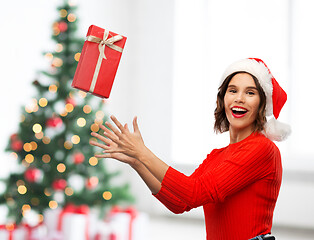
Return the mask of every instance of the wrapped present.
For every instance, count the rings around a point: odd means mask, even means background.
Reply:
[[[48,238],[46,239],[53,240],[90,240],[89,227],[89,209],[87,205],[76,206],[71,204],[67,204],[62,210],[49,211],[45,212],[45,224],[48,229]]]
[[[88,92],[103,98],[109,98],[111,90],[117,70],[126,40],[126,37],[117,34],[105,29],[103,29],[94,25],[91,25],[88,30],[87,37],[83,47],[79,61],[74,78],[72,82],[72,87]]]
[[[105,224],[100,229],[98,236],[95,240],[145,240],[149,238],[146,231],[147,229],[148,218],[147,214],[137,212],[135,208],[129,207],[131,208],[122,209],[118,207],[113,207],[109,214]]]
[[[10,224],[6,225],[0,225],[0,239],[3,240],[23,240],[27,239],[27,234],[25,228],[24,228],[20,226],[16,226],[15,224]]]

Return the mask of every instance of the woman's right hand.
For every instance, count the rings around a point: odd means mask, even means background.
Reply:
[[[102,154],[95,154],[95,157],[100,158],[112,158],[124,163],[128,164],[132,167],[136,167],[137,164],[141,164],[138,160],[125,154],[121,153],[106,153]],[[118,147],[116,146],[118,145],[108,138],[105,137],[97,133],[93,132],[92,131],[91,135],[99,140],[104,143],[100,143],[92,140],[91,139],[90,144],[101,148],[105,150],[106,148],[106,146],[113,146]],[[100,124],[100,128],[106,132],[106,134],[111,136],[113,139],[114,135],[110,130],[104,126]]]

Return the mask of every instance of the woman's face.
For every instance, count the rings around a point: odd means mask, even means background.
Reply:
[[[246,133],[246,132],[250,134],[254,128],[254,123],[256,119],[260,102],[260,97],[254,80],[250,74],[246,73],[237,73],[229,82],[227,90],[224,97],[224,103],[226,116],[229,122],[229,131],[233,131]]]

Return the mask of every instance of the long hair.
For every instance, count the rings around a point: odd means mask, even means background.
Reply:
[[[240,71],[239,72],[235,72],[226,77],[226,78],[218,89],[217,99],[216,104],[216,108],[214,113],[215,117],[215,120],[214,129],[216,133],[221,133],[225,132],[229,130],[229,122],[226,116],[224,102],[225,93],[226,93],[229,83],[234,76],[239,73],[246,73],[251,75],[256,85],[260,98],[260,102],[256,119],[254,123],[254,131],[263,131],[264,129],[264,125],[266,122],[265,108],[266,106],[266,96],[257,78],[251,74],[246,72]]]

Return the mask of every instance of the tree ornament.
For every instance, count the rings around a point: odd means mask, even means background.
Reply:
[[[64,179],[57,179],[55,180],[54,180],[52,184],[52,188],[56,191],[60,190],[64,190],[65,189],[67,185],[67,181]]]
[[[55,128],[58,127],[62,126],[62,122],[63,123],[61,118],[56,116],[52,116],[54,117],[49,118],[46,123],[46,126],[49,127]]]
[[[14,151],[18,152],[22,150],[23,146],[24,145],[22,141],[18,139],[14,140],[11,142],[11,149]]]
[[[61,32],[65,32],[68,28],[68,26],[66,22],[61,21],[60,23],[59,21],[58,27],[60,31]]]
[[[80,164],[84,162],[85,158],[84,154],[80,153],[82,152],[78,152],[74,154],[73,155],[73,160],[74,164]]]
[[[86,188],[90,190],[93,189],[98,185],[99,181],[98,177],[94,176],[93,176],[89,178],[88,178],[86,182]]]
[[[40,170],[36,168],[29,168],[25,171],[24,176],[24,177],[28,182],[32,183],[39,182],[40,178],[41,180],[42,174],[41,170]]]

